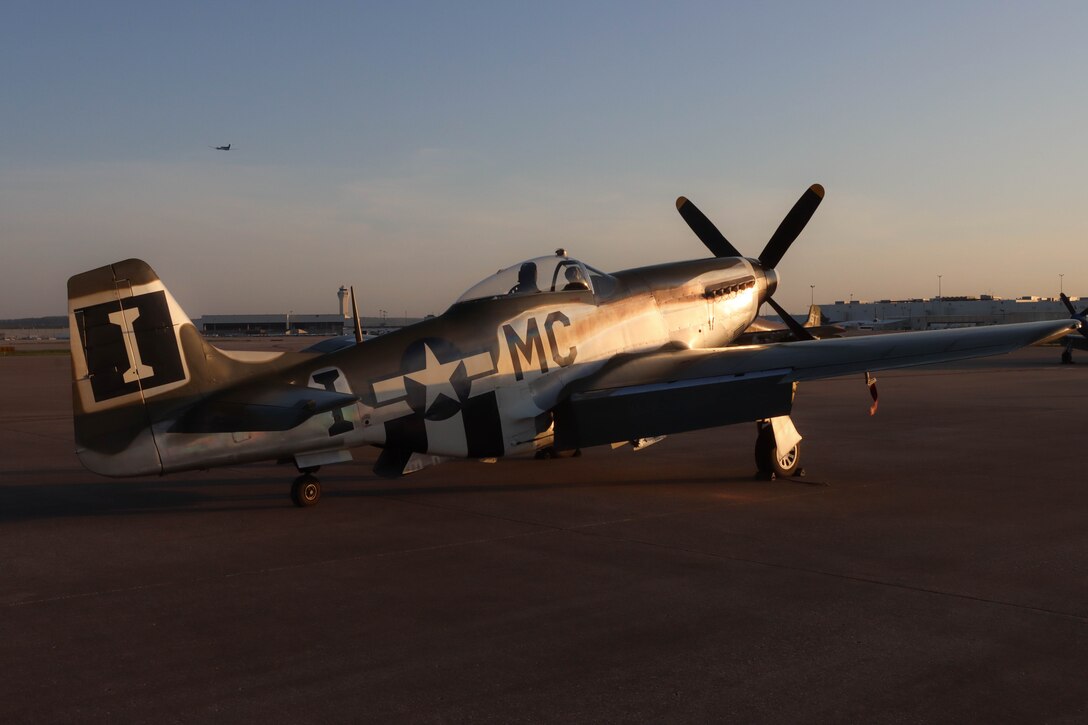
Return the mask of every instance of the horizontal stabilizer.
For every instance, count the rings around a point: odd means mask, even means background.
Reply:
[[[265,387],[248,386],[222,392],[196,404],[177,420],[171,431],[177,433],[216,433],[250,431],[282,431],[296,427],[315,415],[350,406],[359,399],[356,395],[307,387],[291,386]]]
[[[310,352],[324,354],[335,352],[352,347],[357,344],[356,336],[352,334],[348,334],[334,337],[327,338],[305,348],[301,352]]]

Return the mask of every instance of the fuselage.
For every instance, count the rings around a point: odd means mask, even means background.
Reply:
[[[710,258],[627,270],[596,279],[593,289],[501,296],[458,302],[440,316],[339,351],[311,357],[271,375],[275,382],[321,388],[359,396],[358,402],[341,410],[320,414],[287,431],[194,434],[171,432],[172,420],[165,419],[152,423],[163,472],[283,457],[285,449],[296,455],[373,445],[441,456],[487,457],[517,454],[552,444],[551,412],[568,384],[593,373],[618,356],[664,348],[708,348],[725,346],[750,324],[778,282],[773,270],[763,270],[757,261],[743,258]]]

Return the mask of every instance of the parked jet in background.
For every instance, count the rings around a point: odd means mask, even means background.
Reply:
[[[746,328],[744,332],[732,341],[730,345],[749,345],[791,341],[801,339],[821,339],[839,337],[845,328],[835,324],[823,324],[822,313],[818,305],[812,304],[810,308],[808,317],[803,326],[807,335],[800,337],[784,322],[778,322],[762,317],[758,317]]]
[[[111,477],[160,474],[271,459],[293,461],[301,474],[292,485],[292,498],[299,507],[317,503],[322,489],[313,473],[322,465],[351,460],[351,448],[372,444],[382,449],[374,471],[392,477],[442,457],[482,458],[652,439],[671,433],[756,420],[756,464],[766,475],[791,475],[799,468],[800,437],[788,416],[800,381],[989,355],[1065,335],[1080,325],[1072,320],[817,341],[772,299],[780,281],[775,268],[823,199],[823,188],[815,184],[802,195],[757,258],[743,257],[692,203],[681,197],[677,209],[715,257],[605,273],[567,256],[563,250],[505,268],[470,288],[443,314],[359,345],[315,347],[298,353],[242,353],[220,350],[204,340],[155,273],[144,261],[130,259],[73,276],[68,283],[76,444],[80,460],[91,470]],[[764,345],[728,346],[749,328],[764,302],[774,308],[800,341]]]

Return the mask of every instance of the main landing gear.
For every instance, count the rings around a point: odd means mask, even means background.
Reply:
[[[804,469],[800,467],[800,438],[788,417],[784,417],[784,423],[775,423],[771,420],[757,421],[758,432],[755,447],[755,460],[758,471],[758,477],[768,480],[773,480],[778,477],[805,476]],[[778,442],[779,437],[786,442],[782,447]],[[779,428],[776,439],[776,426]]]
[[[298,507],[311,507],[317,504],[321,497],[321,484],[314,474],[320,469],[321,465],[347,462],[352,460],[351,451],[345,448],[339,448],[307,453],[296,454],[290,458],[280,459],[282,463],[293,462],[300,474],[294,481],[291,487],[291,497],[294,504]],[[399,462],[402,468],[410,454],[405,454],[404,459]],[[388,451],[387,448],[379,459],[379,464]],[[375,471],[379,472],[376,465]]]
[[[321,496],[321,485],[314,473],[315,469],[303,471],[293,482],[291,488],[291,497],[295,506],[300,507],[311,507],[317,504]]]

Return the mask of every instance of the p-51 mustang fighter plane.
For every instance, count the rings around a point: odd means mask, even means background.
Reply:
[[[374,471],[391,477],[444,457],[490,457],[652,439],[672,433],[742,422],[759,422],[755,458],[764,474],[790,475],[798,469],[800,436],[788,417],[799,381],[1001,353],[1069,333],[1080,324],[1071,320],[816,341],[771,298],[780,282],[775,268],[823,199],[823,188],[815,184],[803,194],[757,258],[744,257],[692,203],[681,197],[677,209],[714,256],[605,274],[559,251],[503,269],[466,291],[444,314],[367,342],[332,339],[296,353],[244,353],[221,350],[204,340],[152,269],[141,260],[126,260],[74,276],[68,282],[76,443],[79,458],[91,471],[110,476],[161,474],[262,460],[293,461],[301,474],[292,485],[292,498],[299,507],[316,504],[322,491],[314,472],[319,466],[351,460],[351,448],[370,444],[382,448]],[[751,325],[764,301],[779,313],[800,341],[729,347]]]

